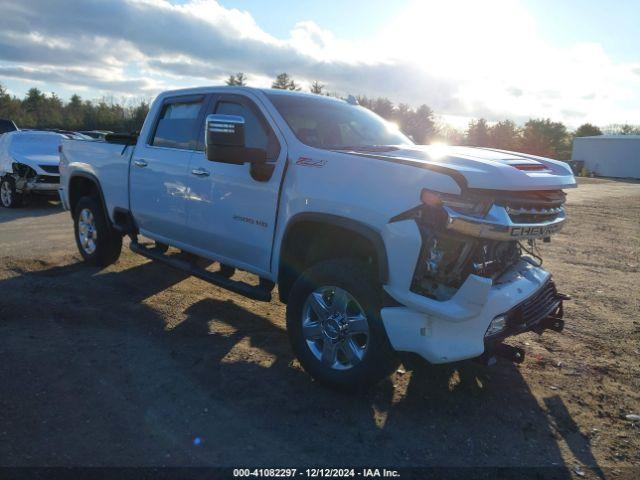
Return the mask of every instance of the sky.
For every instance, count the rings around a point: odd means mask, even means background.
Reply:
[[[229,73],[246,72],[251,86],[268,87],[276,74],[286,71],[306,89],[316,79],[332,93],[388,97],[415,107],[427,103],[442,120],[460,128],[472,118],[483,117],[491,121],[508,118],[520,123],[531,117],[559,120],[574,128],[587,121],[602,126],[614,123],[640,123],[640,5],[640,0],[593,1],[587,0],[394,0],[328,0],[320,1],[294,0],[76,0],[0,0],[0,83],[15,95],[22,97],[32,85],[66,99],[75,92],[87,99],[109,97],[121,102],[152,98],[161,90],[223,83]]]

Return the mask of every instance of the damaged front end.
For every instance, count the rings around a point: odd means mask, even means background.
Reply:
[[[41,165],[40,167],[45,173],[49,173],[52,175],[43,174],[39,174],[35,169],[28,165],[17,162],[12,162],[12,173],[8,174],[14,178],[16,193],[23,195],[32,193],[53,194],[57,193],[59,182],[59,171],[57,166]]]
[[[464,197],[422,190],[421,205],[391,219],[391,222],[414,219],[421,236],[421,247],[410,286],[411,292],[443,305],[459,301],[459,293],[473,276],[491,280],[492,287],[506,286],[516,281],[522,273],[525,265],[537,272],[533,275],[540,279],[540,286],[517,302],[519,292],[512,292],[504,303],[504,312],[494,305],[490,323],[484,334],[484,358],[493,358],[496,354],[517,362],[524,360],[524,351],[502,344],[504,338],[527,331],[541,332],[547,329],[562,331],[563,301],[569,298],[557,292],[555,285],[548,274],[540,269],[542,262],[535,242],[550,240],[550,235],[559,231],[565,222],[564,204],[566,197],[562,190],[513,192],[471,190]]]
[[[446,194],[423,190],[421,197],[422,205],[391,219],[397,221],[412,218],[416,221],[422,240],[422,246],[411,286],[412,292],[440,301],[449,300],[471,274],[491,279],[495,285],[499,283],[501,275],[511,267],[524,258],[538,266],[542,262],[537,253],[536,240],[548,241],[551,235],[559,231],[565,221],[564,203],[565,195],[561,190],[520,192],[479,191],[462,196]]]

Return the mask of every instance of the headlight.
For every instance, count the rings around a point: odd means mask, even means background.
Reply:
[[[467,215],[481,217],[485,216],[493,203],[491,199],[470,195],[463,196],[432,191],[423,188],[421,195],[421,200],[425,205],[432,206],[446,206],[460,213]]]
[[[490,337],[498,334],[505,330],[507,326],[507,319],[506,315],[499,315],[492,320],[485,334],[485,337]]]

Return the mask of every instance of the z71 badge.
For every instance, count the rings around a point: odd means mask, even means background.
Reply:
[[[326,164],[326,160],[322,159],[313,159],[305,157],[300,157],[296,162],[297,165],[308,167],[312,167],[321,168],[325,166]]]

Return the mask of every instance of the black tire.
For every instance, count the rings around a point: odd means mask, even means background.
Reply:
[[[380,315],[381,303],[381,287],[375,280],[375,274],[362,262],[346,259],[338,259],[321,262],[309,268],[295,282],[291,290],[287,307],[287,327],[292,348],[304,369],[319,382],[332,388],[351,391],[359,390],[375,384],[393,372],[399,366],[399,360],[390,344]],[[304,336],[302,326],[305,303],[312,292],[324,286],[338,287],[349,293],[363,310],[368,322],[368,337],[366,349],[361,360],[347,369],[339,370],[326,365],[313,353]]]
[[[85,261],[90,264],[101,267],[105,267],[116,262],[120,255],[122,247],[122,235],[113,229],[109,223],[100,201],[95,197],[84,196],[79,200],[74,210],[74,228],[76,243],[79,251]],[[93,249],[83,246],[80,234],[80,217],[86,209],[90,212],[95,226],[95,238],[93,242]]]
[[[22,205],[23,201],[23,194],[17,192],[16,189],[15,179],[9,175],[5,175],[0,181],[0,203],[3,207],[8,208],[16,208]]]

